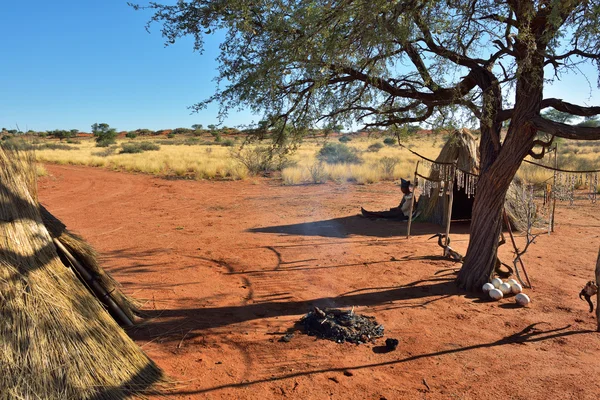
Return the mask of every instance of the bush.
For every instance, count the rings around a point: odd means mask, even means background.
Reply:
[[[245,166],[251,174],[266,173],[282,169],[293,165],[289,160],[285,154],[277,149],[261,146],[257,146],[251,148],[247,147],[234,154],[232,156]]]
[[[149,142],[135,142],[133,143],[129,143],[123,144],[119,154],[130,154],[141,153],[145,151],[155,151],[160,149],[159,145]]]
[[[396,165],[399,163],[399,159],[392,157],[382,157],[379,161],[379,166],[382,171],[384,179],[393,179],[394,177],[394,173]]]
[[[380,143],[381,142],[376,142],[376,143],[369,145],[367,149],[368,152],[377,152],[384,147],[384,144]]]
[[[392,146],[396,144],[396,139],[391,137],[386,137],[383,141],[384,144],[390,146]]]
[[[58,143],[48,143],[38,144],[38,142],[33,142],[27,141],[23,139],[11,137],[7,139],[3,138],[2,142],[0,142],[0,146],[5,149],[14,150],[24,151],[35,150],[75,150],[78,148],[64,144]]]
[[[132,139],[136,138],[138,136],[136,132],[134,131],[129,131],[131,132],[127,132],[126,137]]]
[[[193,129],[185,128],[177,128],[172,131],[173,134],[183,134],[181,135],[187,134],[191,134],[195,131]]]
[[[346,143],[351,141],[352,139],[351,137],[347,136],[343,136],[338,139],[341,143]]]
[[[231,139],[225,139],[221,144],[222,146],[227,147],[233,147],[234,145],[234,141]]]
[[[343,163],[354,164],[358,164],[362,162],[356,150],[342,143],[326,143],[319,151],[317,155],[317,160],[331,164],[339,164]]]
[[[96,147],[108,147],[115,144],[117,140],[108,138],[103,139],[97,138],[96,143]]]
[[[117,146],[111,146],[101,151],[92,153],[93,156],[106,157],[107,157],[114,154],[117,148]]]
[[[307,168],[310,174],[312,182],[316,184],[326,183],[327,175],[324,166],[322,162],[317,162]]]
[[[167,136],[167,138],[171,138],[170,139],[175,137],[175,134],[173,133],[169,133]]]

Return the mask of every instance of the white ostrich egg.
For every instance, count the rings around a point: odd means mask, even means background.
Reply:
[[[488,293],[490,290],[494,289],[494,286],[490,283],[485,283],[482,288],[482,290],[484,293]]]
[[[516,303],[520,305],[521,306],[525,306],[530,303],[531,300],[530,299],[527,295],[523,293],[520,293],[516,295],[515,298]]]
[[[500,278],[495,278],[491,280],[492,285],[496,288],[499,288],[500,286],[503,282]]]
[[[491,299],[492,298],[494,300],[498,300],[503,298],[503,293],[499,289],[493,288],[495,289],[491,289],[488,293]]]
[[[512,286],[508,283],[502,283],[499,287],[498,289],[505,295],[510,294],[512,290],[511,287]]]
[[[519,282],[515,279],[511,279],[506,282],[509,283],[511,286],[515,284],[519,284]]]
[[[522,292],[522,286],[518,283],[513,283],[515,284],[511,284],[511,289],[513,294],[517,294]]]

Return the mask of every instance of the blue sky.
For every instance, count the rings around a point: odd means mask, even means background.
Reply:
[[[146,32],[145,24],[150,16],[149,12],[134,11],[122,0],[82,0],[34,1],[21,0],[6,2],[2,7],[2,32],[0,38],[0,127],[16,129],[17,123],[21,130],[77,129],[87,131],[94,122],[105,122],[120,130],[131,130],[139,128],[160,129],[190,126],[197,123],[206,125],[217,123],[217,105],[192,115],[188,107],[212,94],[216,87],[215,78],[217,65],[218,37],[208,40],[204,54],[193,53],[191,39],[184,39],[165,49],[158,25],[153,26],[151,35]],[[584,78],[573,76],[564,77],[562,82],[547,90],[546,97],[560,97],[568,101],[591,105],[600,105],[600,95],[596,87],[596,76],[591,68],[584,70],[594,89],[590,98],[590,88]],[[231,113],[224,125],[231,126],[250,123],[258,118],[249,112]]]

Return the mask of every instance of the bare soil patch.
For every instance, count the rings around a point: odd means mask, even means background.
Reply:
[[[555,235],[539,237],[524,258],[535,289],[525,291],[533,300],[528,308],[516,308],[512,298],[493,303],[458,291],[452,279],[456,264],[440,259],[441,249],[427,238],[441,229],[435,225],[415,224],[413,237],[405,240],[406,222],[372,221],[357,216],[361,206],[375,210],[396,206],[401,196],[398,187],[385,183],[366,186],[332,184],[285,187],[272,180],[257,179],[237,182],[177,181],[83,167],[47,165],[50,176],[39,180],[40,201],[69,227],[84,236],[102,255],[105,267],[132,294],[144,300],[150,320],[130,333],[143,349],[180,384],[168,397],[179,399],[384,399],[597,399],[600,392],[600,334],[594,332],[596,322],[577,294],[592,277],[600,239],[600,205],[580,200],[574,207],[559,203]],[[385,328],[385,336],[367,344],[338,343],[296,333],[289,341],[279,341],[300,318],[315,307],[344,309],[375,317]],[[451,233],[453,248],[465,254],[468,226],[456,225]],[[395,351],[378,351],[388,337],[400,340]],[[508,261],[512,257],[507,244],[501,248],[501,259]]]

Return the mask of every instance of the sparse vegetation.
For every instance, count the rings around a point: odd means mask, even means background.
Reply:
[[[384,148],[384,144],[380,143],[379,141],[368,146],[367,151],[370,152],[377,152],[383,148]]]
[[[385,145],[392,146],[396,144],[396,139],[391,137],[388,137],[384,138],[383,142]]]
[[[358,164],[362,162],[360,157],[357,153],[356,149],[350,147],[342,143],[327,143],[318,151],[317,159],[323,162],[330,164]]]
[[[281,171],[281,179],[285,185],[331,181],[341,183],[367,183],[411,177],[418,157],[396,146],[383,146],[380,138],[357,138],[352,141],[352,150],[363,159],[361,164],[321,162],[319,168],[314,166],[319,163],[318,155],[323,146],[316,140],[307,140],[294,154],[278,155],[277,151],[268,167],[256,157],[256,168],[251,165],[253,172],[235,156],[235,141],[230,137],[219,144],[192,136],[178,135],[172,139],[161,139],[151,143],[161,147],[151,159],[135,153],[120,151],[126,143],[136,143],[137,139],[123,140],[100,151],[96,151],[93,140],[81,138],[77,147],[61,143],[57,140],[36,138],[30,141],[7,134],[0,145],[16,147],[23,150],[35,149],[39,161],[66,164],[80,164],[161,175],[168,175],[201,179],[243,179],[250,174],[259,174],[265,171]],[[600,168],[600,143],[563,140],[559,146],[559,165],[566,169],[591,169]],[[440,135],[430,135],[422,137],[414,136],[404,142],[406,146],[427,157],[435,158],[443,142]],[[552,172],[524,163],[517,176],[529,182],[540,183],[552,177]],[[257,147],[263,146],[245,145],[243,153]],[[549,157],[544,162],[553,165],[553,158]],[[334,141],[333,145],[349,146]]]
[[[160,149],[160,146],[154,143],[143,141],[144,142],[139,142],[123,143],[121,147],[120,154],[132,154],[141,153],[147,151],[156,151]]]

